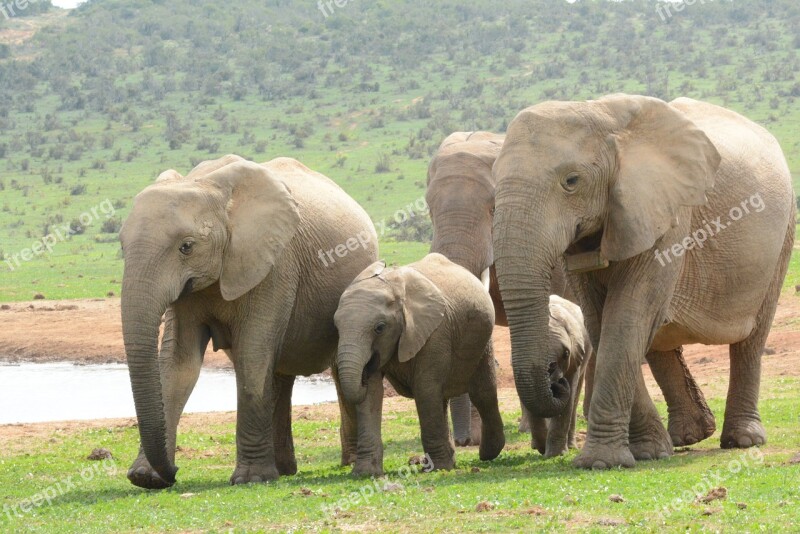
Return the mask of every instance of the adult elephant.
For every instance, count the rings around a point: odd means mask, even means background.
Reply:
[[[426,200],[429,207],[433,225],[433,239],[431,251],[440,253],[482,279],[488,286],[495,307],[496,325],[508,326],[506,315],[496,278],[492,238],[492,223],[495,204],[495,180],[492,174],[492,168],[504,142],[505,135],[479,131],[453,133],[442,142],[428,169]],[[664,394],[669,408],[669,431],[675,445],[688,445],[699,441],[713,434],[715,427],[713,416],[678,350],[672,358],[662,358],[650,362],[652,371]],[[471,405],[468,394],[450,400],[454,439],[458,446],[479,445],[481,432],[479,415]],[[565,281],[562,268],[553,270],[550,293],[575,299],[565,291]],[[524,407],[520,430],[529,430],[527,413]],[[586,397],[588,401],[592,382],[591,366],[587,375]]]
[[[291,426],[291,394],[295,375],[317,374],[330,366],[336,353],[338,339],[333,317],[341,294],[356,275],[376,260],[377,237],[371,220],[361,207],[333,182],[291,158],[278,158],[260,165],[235,156],[228,156],[199,164],[186,178],[170,170],[139,194],[120,234],[125,258],[122,299],[123,333],[141,439],[140,454],[127,474],[133,485],[153,489],[168,487],[175,482],[176,429],[183,408],[197,380],[209,339],[215,350],[225,349],[235,367],[238,409],[236,433],[237,460],[231,484],[265,481],[296,472]],[[343,460],[355,455],[355,414],[352,407],[343,407]],[[159,353],[159,326],[166,311],[165,330]]]
[[[730,379],[721,447],[748,447],[765,443],[765,433],[757,410],[761,356],[772,321],[794,241],[795,209],[789,171],[779,144],[767,131],[736,113],[710,104],[682,98],[670,103],[642,96],[615,95],[589,102],[546,102],[521,111],[509,126],[506,140],[494,168],[497,183],[494,241],[498,279],[511,330],[513,367],[518,394],[536,416],[548,417],[562,412],[570,397],[568,383],[551,385],[548,369],[548,301],[552,266],[563,256],[587,270],[567,277],[581,304],[597,357],[586,444],[574,463],[581,467],[634,466],[635,460],[668,456],[673,449],[645,388],[640,366],[645,355],[656,362],[689,343],[730,344]]]

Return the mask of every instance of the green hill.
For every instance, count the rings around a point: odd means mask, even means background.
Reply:
[[[382,255],[392,262],[408,262],[422,256],[429,245],[402,239],[430,231],[425,216],[415,217],[412,229],[391,229],[388,225],[424,194],[426,164],[443,137],[455,130],[487,129],[500,132],[521,108],[546,99],[586,99],[617,91],[648,94],[667,99],[688,95],[728,106],[761,123],[780,139],[795,175],[800,176],[800,80],[800,8],[794,0],[698,3],[666,14],[662,3],[640,0],[622,2],[534,0],[456,2],[409,0],[352,1],[340,6],[312,1],[94,0],[71,12],[48,8],[46,1],[7,19],[0,15],[0,261],[0,300],[27,300],[40,292],[48,298],[96,297],[119,292],[122,268],[116,232],[130,208],[132,197],[166,168],[185,172],[198,162],[232,152],[261,162],[280,155],[293,156],[334,179],[367,209],[382,231]],[[48,234],[55,237],[51,249],[22,262],[21,253]],[[66,226],[83,232],[61,241],[56,231]],[[797,259],[787,285],[799,283]]]

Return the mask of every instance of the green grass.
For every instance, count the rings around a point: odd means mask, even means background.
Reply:
[[[494,462],[480,462],[474,449],[457,451],[458,468],[452,472],[410,473],[406,465],[409,456],[422,453],[413,403],[404,401],[397,410],[384,414],[385,468],[390,481],[402,483],[402,490],[369,494],[372,481],[352,478],[347,468],[338,467],[338,419],[316,415],[295,420],[295,441],[300,473],[266,485],[231,487],[226,484],[235,460],[234,424],[194,424],[179,434],[179,482],[168,491],[150,492],[131,487],[123,475],[138,449],[138,434],[134,427],[114,427],[53,433],[45,439],[20,438],[17,444],[0,452],[0,504],[15,507],[69,477],[77,479],[74,487],[20,517],[0,515],[0,530],[7,532],[90,532],[274,530],[303,532],[322,531],[463,531],[606,530],[668,532],[707,530],[789,532],[800,522],[800,465],[789,465],[787,460],[800,449],[800,436],[796,432],[800,402],[797,398],[798,379],[780,378],[764,382],[761,411],[770,443],[761,450],[725,451],[718,448],[719,434],[664,461],[640,462],[635,468],[595,472],[577,470],[570,465],[574,452],[569,457],[545,460],[528,447],[528,437],[515,431],[518,412],[505,412],[507,448]],[[89,481],[80,481],[81,473],[97,464],[83,459],[93,448],[103,446],[113,451],[118,472],[112,476],[98,467]],[[728,490],[727,499],[706,504],[674,501],[695,488],[704,492],[721,484]],[[712,398],[709,403],[717,417],[717,428],[722,428],[723,398]],[[476,512],[476,504],[485,501],[494,505],[491,511]],[[624,503],[609,502],[612,494],[622,495]],[[366,497],[349,498],[362,492]]]

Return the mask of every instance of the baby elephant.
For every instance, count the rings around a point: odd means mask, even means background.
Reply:
[[[337,385],[345,402],[356,404],[358,440],[354,474],[379,475],[383,473],[381,430],[382,379],[384,374],[400,395],[414,398],[420,422],[423,447],[435,469],[452,469],[456,464],[446,415],[447,399],[468,392],[484,423],[479,453],[482,460],[495,459],[504,447],[503,425],[498,406],[494,366],[487,349],[494,323],[494,308],[490,297],[477,277],[439,254],[432,253],[421,260],[404,267],[386,269],[383,262],[374,263],[360,274],[342,295],[334,319],[339,332],[339,346],[334,368]]]
[[[532,436],[532,446],[547,458],[567,453],[569,448],[577,448],[575,433],[577,406],[588,361],[593,355],[593,350],[580,308],[575,304],[555,295],[551,295],[549,307],[550,315],[549,323],[550,355],[551,359],[550,370],[550,383],[555,384],[563,377],[569,382],[572,393],[568,407],[560,416],[549,419],[542,419],[529,416]]]

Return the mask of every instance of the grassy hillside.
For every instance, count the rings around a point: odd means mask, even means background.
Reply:
[[[387,225],[424,193],[426,163],[443,137],[455,130],[485,129],[502,132],[519,109],[545,99],[586,99],[617,91],[648,94],[667,99],[685,95],[729,106],[764,125],[780,139],[796,177],[800,177],[800,79],[800,7],[792,0],[710,3],[659,16],[656,1],[583,1],[574,4],[542,0],[435,2],[416,0],[353,2],[323,14],[314,2],[244,0],[229,4],[203,0],[95,0],[68,14],[54,9],[0,21],[0,238],[0,300],[26,300],[38,292],[49,298],[94,297],[119,292],[122,265],[116,234],[131,205],[132,197],[168,167],[185,172],[198,162],[232,152],[261,161],[281,155],[293,156],[334,179],[365,207],[381,229],[382,256],[399,264],[419,258],[429,248],[425,242],[410,242]],[[14,256],[64,225],[81,226],[80,216],[96,208],[83,233],[55,243],[47,251],[17,265]],[[425,236],[426,215],[413,221]]]

